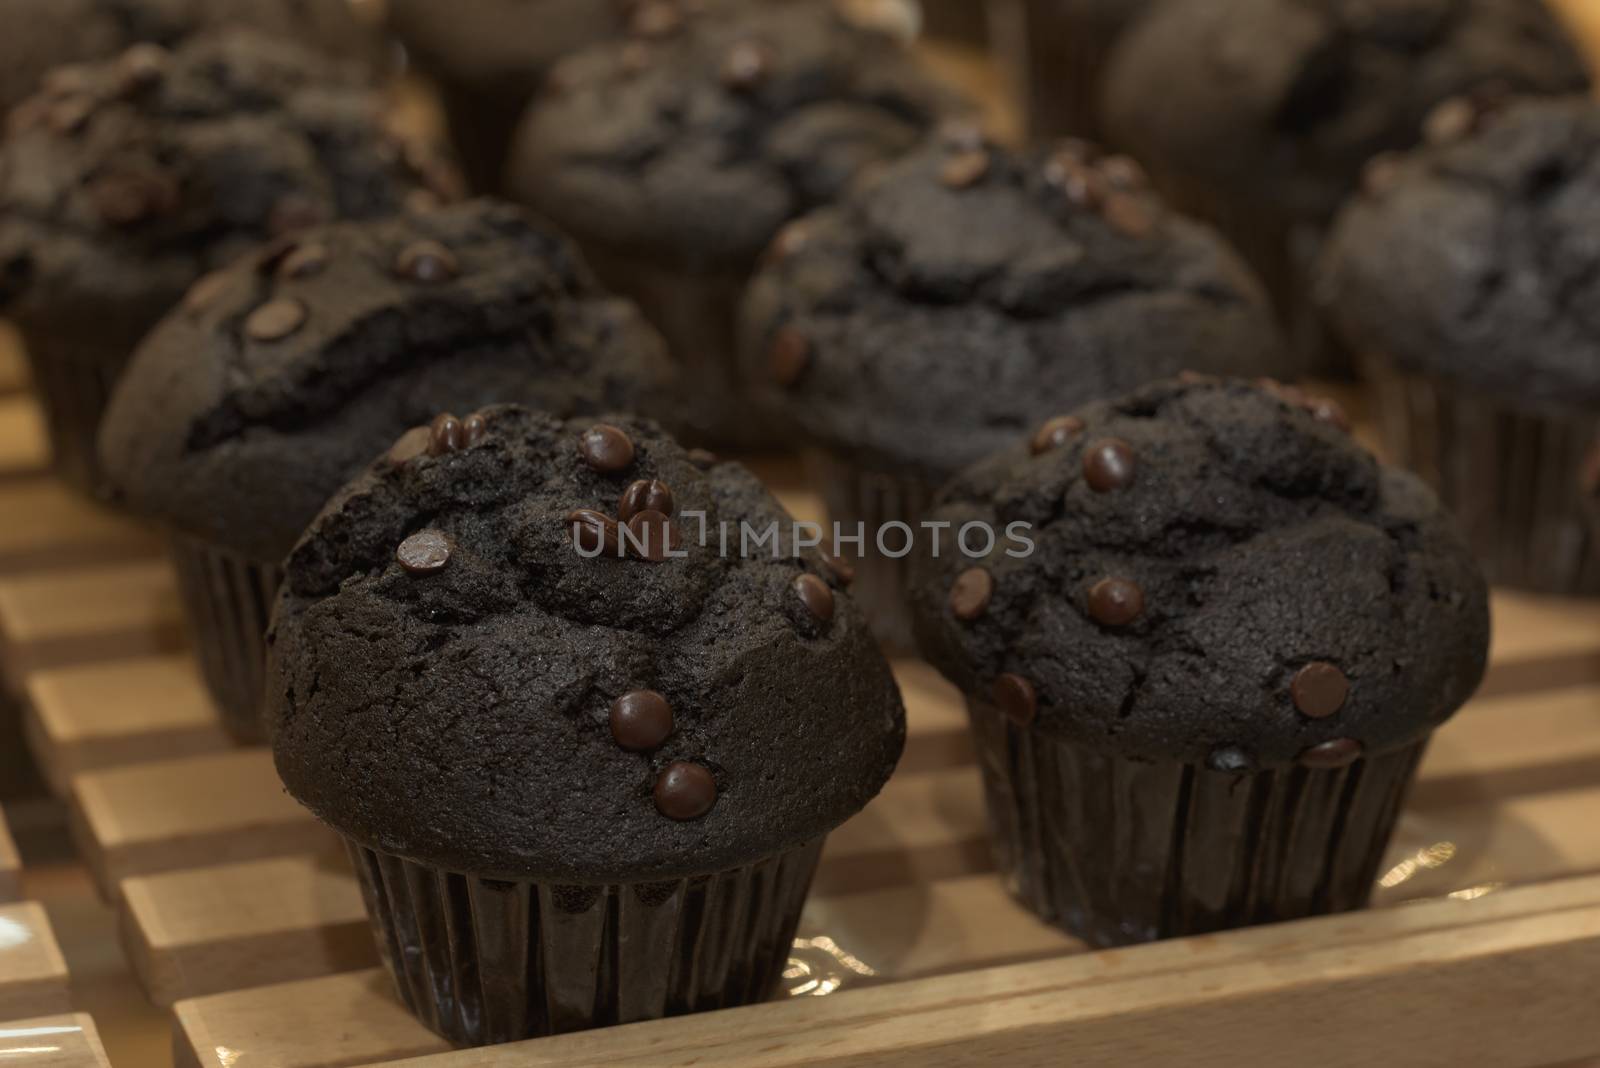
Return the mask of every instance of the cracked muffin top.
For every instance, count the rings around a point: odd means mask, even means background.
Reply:
[[[510,188],[581,240],[638,255],[658,265],[706,273],[746,270],[782,223],[835,197],[864,168],[909,150],[960,101],[925,72],[899,38],[853,19],[849,6],[821,0],[709,0],[693,5],[657,0],[640,6],[626,37],[596,45],[561,63],[523,121],[510,165]]]
[[[1582,92],[1590,75],[1574,42],[1541,0],[1207,0],[1159,5],[1124,38],[1107,75],[1105,117],[1113,140],[1176,182],[1197,184],[1234,203],[1261,202],[1295,219],[1324,222],[1356,186],[1364,163],[1378,152],[1416,145],[1435,106],[1453,96],[1491,88],[1533,93]]]
[[[1262,387],[1190,376],[1085,407],[1043,433],[965,471],[944,490],[930,518],[954,523],[1030,524],[1032,552],[1009,541],[980,561],[950,555],[923,561],[912,590],[918,637],[925,655],[965,692],[1045,734],[1134,759],[1173,760],[1234,772],[1289,766],[1336,767],[1415,742],[1452,715],[1476,689],[1486,668],[1489,628],[1486,584],[1454,521],[1414,475],[1380,465],[1340,427],[1336,410],[1287,387]]]
[[[392,215],[416,195],[453,197],[458,183],[449,164],[424,145],[405,142],[382,127],[385,102],[358,66],[344,65],[289,41],[246,30],[227,30],[193,36],[170,52],[156,45],[138,44],[113,61],[59,70],[10,115],[0,154],[0,302],[13,317],[36,320],[79,315],[91,300],[99,316],[151,321],[178,300],[193,279],[268,239],[315,222]]]
[[[1279,374],[1285,363],[1274,321],[1256,280],[1214,232],[1165,209],[1132,161],[1075,141],[1021,156],[987,143],[971,128],[953,124],[934,142],[879,171],[840,203],[801,219],[781,232],[747,293],[742,345],[747,381],[758,384],[758,398],[812,441],[871,466],[942,480],[1051,416],[1187,369],[1240,376]]]
[[[0,110],[8,110],[34,92],[45,72],[64,64],[101,61],[141,41],[171,47],[194,33],[223,26],[244,26],[308,44],[331,55],[365,59],[376,58],[376,36],[359,23],[348,0],[7,0],[0,8]]]
[[[119,382],[101,432],[102,462],[130,505],[203,539],[260,561],[280,561],[329,497],[405,431],[450,411],[460,420],[485,405],[519,401],[564,415],[616,410],[662,412],[676,372],[660,339],[632,304],[600,289],[567,239],[510,205],[478,200],[430,212],[305,230],[202,279],[150,335]]]
[[[904,745],[904,713],[893,677],[831,562],[814,551],[721,552],[720,524],[787,527],[790,518],[747,469],[680,448],[650,423],[623,417],[564,421],[515,406],[482,412],[476,431],[446,451],[381,459],[331,501],[292,553],[269,641],[269,720],[278,770],[290,793],[331,826],[371,848],[440,867],[483,875],[611,883],[708,873],[748,863],[815,840],[861,809],[885,783]]]
[[[1379,352],[1408,369],[1459,381],[1530,405],[1594,410],[1600,403],[1600,256],[1592,223],[1600,206],[1600,108],[1585,97],[1529,99],[1488,107],[1463,104],[1453,127],[1410,156],[1381,158],[1369,169],[1364,194],[1352,199],[1340,216],[1321,262],[1318,297],[1353,348]]]

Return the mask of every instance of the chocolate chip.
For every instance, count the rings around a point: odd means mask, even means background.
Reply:
[[[44,94],[55,97],[93,91],[95,79],[85,64],[68,64],[51,69],[40,79],[40,87]]]
[[[423,240],[408,245],[398,254],[394,266],[396,276],[415,282],[435,284],[451,280],[459,276],[459,263],[449,249],[437,241]]]
[[[1148,201],[1141,197],[1119,192],[1107,196],[1101,209],[1104,217],[1111,227],[1126,236],[1138,239],[1147,237],[1154,231],[1156,223],[1156,211]]]
[[[822,579],[815,575],[808,573],[799,576],[792,582],[792,587],[803,605],[813,618],[824,623],[831,621],[835,612],[835,599],[832,591]]]
[[[1251,773],[1256,770],[1255,762],[1248,752],[1236,746],[1223,746],[1212,750],[1207,759],[1207,765],[1211,770],[1224,773],[1239,774]]]
[[[1307,749],[1300,754],[1298,760],[1303,766],[1319,769],[1334,769],[1341,768],[1353,763],[1362,756],[1363,748],[1360,742],[1347,738],[1338,738],[1320,744]]]
[[[478,444],[486,435],[488,428],[488,419],[483,413],[471,413],[462,422],[462,433],[463,447],[468,447]]]
[[[788,387],[795,385],[803,375],[810,363],[811,347],[807,337],[794,327],[785,325],[774,334],[769,350],[769,371],[773,379],[779,386]]]
[[[822,551],[821,556],[824,566],[839,584],[843,586],[849,586],[855,580],[855,568],[842,558]]]
[[[1108,627],[1121,627],[1130,624],[1142,614],[1144,607],[1144,595],[1142,589],[1134,582],[1122,578],[1110,577],[1099,581],[1090,589],[1088,597],[1088,610],[1091,618],[1101,625]]]
[[[708,469],[716,465],[720,462],[716,454],[703,448],[695,448],[688,451],[687,457],[694,466],[702,470]]]
[[[652,54],[651,49],[646,45],[640,42],[628,42],[621,50],[619,56],[619,63],[623,73],[633,75],[640,73],[650,65]]]
[[[191,315],[198,315],[212,305],[227,287],[229,281],[227,271],[217,270],[202,276],[191,285],[183,298],[182,305],[185,311]]]
[[[673,717],[670,705],[664,696],[653,690],[637,690],[623,694],[612,703],[609,710],[609,723],[613,738],[622,749],[637,752],[653,750],[664,742],[673,729]]]
[[[118,92],[125,96],[133,96],[152,88],[162,82],[170,65],[171,55],[166,49],[154,43],[144,42],[134,45],[125,51],[118,61]]]
[[[684,20],[678,5],[670,0],[645,0],[635,6],[629,25],[630,32],[644,37],[659,38],[673,35],[682,28]]]
[[[411,214],[427,214],[438,210],[443,204],[442,200],[433,192],[423,189],[415,189],[408,192],[404,199],[404,210]]]
[[[769,266],[780,264],[792,256],[804,246],[809,237],[809,231],[803,222],[795,221],[782,227],[763,254],[763,264]]]
[[[982,125],[969,119],[951,119],[940,124],[937,133],[940,143],[948,149],[958,152],[974,152],[983,150],[988,142]]]
[[[433,434],[430,427],[418,426],[406,431],[391,447],[386,456],[394,465],[403,465],[431,451]]]
[[[639,479],[630,484],[622,495],[619,505],[618,518],[625,523],[637,514],[647,511],[653,511],[670,516],[674,512],[672,491],[665,483],[658,480]]]
[[[614,556],[618,554],[621,542],[620,532],[616,521],[600,512],[590,509],[579,509],[568,514],[565,519],[573,543],[585,554]]]
[[[1435,106],[1425,119],[1423,126],[1424,141],[1432,145],[1441,145],[1456,141],[1473,133],[1478,121],[1478,109],[1472,101],[1465,97],[1455,97],[1446,100]]]
[[[1071,204],[1086,209],[1096,209],[1105,198],[1105,177],[1077,154],[1069,150],[1059,150],[1051,155],[1044,164],[1043,175],[1045,182],[1062,193]]]
[[[299,280],[314,276],[326,268],[330,258],[327,246],[314,242],[296,246],[279,260],[275,272],[278,278],[286,280]]]
[[[1026,726],[1033,721],[1037,713],[1037,696],[1033,685],[1026,679],[1018,675],[1007,673],[999,676],[992,685],[991,693],[992,699],[1009,720],[1018,726]]]
[[[281,236],[323,224],[328,220],[327,213],[321,205],[307,196],[299,194],[288,194],[278,199],[270,210],[267,221],[267,231],[274,236]]]
[[[451,541],[442,531],[426,529],[412,534],[401,543],[396,552],[396,559],[405,570],[414,574],[433,574],[444,568],[448,562],[452,551]]]
[[[1137,161],[1126,155],[1117,154],[1108,156],[1098,162],[1098,169],[1112,188],[1126,190],[1140,190],[1148,186],[1148,179],[1146,173]]]
[[[1094,492],[1103,493],[1123,488],[1131,482],[1135,474],[1136,462],[1134,451],[1130,445],[1120,439],[1108,438],[1095,441],[1086,450],[1083,457],[1083,471],[1086,482]]]
[[[1305,407],[1313,417],[1347,432],[1351,429],[1351,422],[1341,406],[1331,398],[1321,397],[1312,397],[1307,399]]]
[[[249,314],[244,323],[244,331],[250,339],[260,342],[273,342],[288,337],[301,327],[307,318],[306,308],[300,301],[290,298],[277,298],[259,306]]]
[[[95,98],[88,94],[74,94],[63,98],[50,104],[46,113],[46,120],[51,130],[59,134],[70,134],[79,132],[85,127],[98,106]]]
[[[1059,416],[1048,421],[1041,426],[1032,439],[1030,446],[1032,454],[1038,455],[1062,446],[1082,432],[1084,425],[1083,420],[1075,416]]]
[[[584,461],[595,471],[608,474],[624,470],[634,462],[635,450],[632,441],[623,430],[608,424],[597,424],[584,432],[580,439],[579,450]]]
[[[734,91],[747,92],[759,87],[771,73],[775,58],[772,49],[762,42],[746,40],[734,44],[725,57],[721,69],[721,81],[724,86]]]
[[[1350,690],[1349,680],[1340,668],[1330,663],[1318,661],[1306,664],[1295,674],[1290,687],[1293,702],[1301,713],[1311,718],[1324,718],[1334,715],[1344,706]]]
[[[129,171],[103,174],[94,179],[87,188],[98,216],[112,225],[130,225],[172,213],[178,205],[178,188],[170,177],[154,171]]]
[[[1362,172],[1362,191],[1373,197],[1382,197],[1395,187],[1403,171],[1403,166],[1399,154],[1392,152],[1383,152],[1371,158],[1365,165]]]
[[[991,158],[988,152],[980,148],[975,150],[961,151],[952,155],[944,161],[940,168],[939,177],[941,184],[948,188],[960,190],[972,187],[983,179],[991,167]]]
[[[948,596],[948,604],[953,615],[961,621],[972,621],[982,616],[988,608],[994,590],[994,581],[989,571],[981,567],[973,567],[962,572],[953,583]]]
[[[463,443],[463,430],[461,422],[451,413],[442,413],[433,420],[430,425],[431,442],[429,451],[434,455],[442,455],[459,450]]]
[[[667,766],[657,778],[653,792],[655,805],[661,814],[676,821],[689,821],[702,817],[714,807],[717,799],[717,789],[715,779],[711,772],[703,766],[685,761],[675,761]]]
[[[628,550],[639,558],[652,563],[659,563],[669,559],[669,554],[677,550],[679,542],[676,530],[668,515],[653,509],[635,513],[625,523],[630,537],[624,541]]]

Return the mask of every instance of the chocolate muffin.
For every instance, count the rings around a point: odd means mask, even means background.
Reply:
[[[1080,409],[1070,430],[1041,451],[1023,441],[964,472],[943,491],[933,515],[959,529],[972,524],[1013,531],[990,551],[921,561],[914,593],[918,636],[927,657],[968,696],[1000,869],[1016,895],[1038,914],[1101,947],[1359,908],[1366,903],[1407,787],[1430,734],[1470,697],[1485,671],[1489,630],[1486,586],[1459,530],[1420,479],[1374,461],[1320,406],[1295,390],[1190,377]]]
[[[1157,0],[987,0],[994,44],[1004,70],[1010,75],[1028,132],[1035,137],[1070,135],[1100,138],[1100,85],[1113,48],[1122,35],[1155,4]]]
[[[659,338],[632,305],[599,289],[568,241],[509,205],[478,201],[427,213],[306,230],[201,281],[141,346],[116,391],[101,434],[104,467],[130,505],[170,527],[181,588],[208,682],[231,731],[243,741],[261,738],[263,637],[283,558],[329,497],[409,428],[399,452],[449,453],[483,433],[474,409],[511,399],[564,415],[616,410],[661,411],[675,371]]]
[[[43,76],[54,67],[111,59],[141,41],[171,48],[192,34],[221,27],[242,26],[292,40],[339,57],[376,61],[378,49],[377,37],[355,17],[349,0],[7,0],[0,8],[0,112],[11,109],[36,91]]]
[[[782,509],[746,469],[683,451],[652,424],[623,417],[565,421],[509,406],[483,412],[483,434],[457,451],[378,462],[330,503],[292,553],[271,636],[271,727],[277,767],[289,792],[348,840],[384,955],[406,1001],[426,1024],[458,1044],[484,1044],[757,1001],[769,995],[784,966],[823,838],[879,792],[903,749],[905,716],[890,671],[828,562],[814,553],[721,553],[718,529],[790,523]]]
[[[47,79],[42,90],[12,112],[0,151],[0,309],[20,327],[44,405],[59,472],[84,489],[100,488],[92,443],[110,389],[136,342],[198,277],[265,240],[315,221],[388,215],[402,209],[409,197],[451,192],[453,172],[424,146],[404,145],[381,127],[384,102],[359,68],[338,63],[293,43],[242,29],[190,37],[172,52],[144,43],[103,64],[67,69]]]
[[[628,37],[581,52],[557,68],[554,87],[533,105],[522,125],[510,168],[513,192],[575,235],[603,280],[635,299],[663,332],[675,357],[689,369],[697,437],[745,446],[774,439],[771,430],[752,414],[737,368],[734,337],[738,300],[761,251],[785,222],[836,197],[860,171],[910,150],[954,103],[891,32],[861,25],[855,7],[818,0],[710,0],[690,6],[663,0],[641,8]]]
[[[508,150],[516,123],[554,63],[569,53],[623,32],[630,9],[640,6],[638,0],[462,0],[444,5],[435,0],[388,0],[388,23],[418,70],[436,85],[449,125],[451,138],[474,189],[495,191],[502,187]]]
[[[1551,592],[1600,594],[1600,541],[1583,521],[1580,497],[1584,457],[1600,434],[1600,317],[1595,310],[1600,250],[1587,235],[1591,214],[1600,203],[1600,108],[1587,98],[1529,99],[1489,109],[1462,101],[1448,106],[1453,121],[1437,124],[1430,144],[1405,157],[1384,157],[1369,168],[1366,192],[1349,203],[1334,228],[1321,268],[1319,297],[1378,385],[1375,397],[1388,449],[1395,459],[1421,473],[1459,516],[1492,581]]]
[[[1309,295],[1311,265],[1333,212],[1358,186],[1363,166],[1377,154],[1418,144],[1428,126],[1452,121],[1438,106],[1454,97],[1510,91],[1549,94],[1583,91],[1590,75],[1573,41],[1541,0],[1209,0],[1160,4],[1127,35],[1113,59],[1105,87],[1106,122],[1111,140],[1139,157],[1175,204],[1217,223],[1268,282],[1301,353],[1316,371],[1349,371],[1349,360],[1322,330]]]
[[[1281,373],[1286,361],[1268,303],[1248,271],[1212,231],[1169,211],[1147,188],[1135,163],[1075,141],[1020,155],[986,142],[971,128],[955,125],[934,142],[885,168],[835,206],[820,210],[783,230],[748,292],[743,333],[746,374],[765,410],[799,434],[836,523],[864,525],[859,590],[884,639],[910,644],[904,587],[912,554],[892,557],[905,538],[886,529],[893,522],[918,525],[937,487],[956,472],[1034,428],[1089,401],[1191,369],[1246,377]]]

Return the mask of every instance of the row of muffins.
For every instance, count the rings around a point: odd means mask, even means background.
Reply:
[[[192,542],[179,553],[206,643],[233,625],[231,669],[258,671],[264,613],[288,553],[268,683],[243,681],[237,722],[250,729],[252,694],[268,693],[279,768],[291,791],[349,839],[390,964],[417,1013],[456,1041],[475,1042],[737,1003],[771,989],[825,832],[861,808],[891,772],[904,730],[898,695],[837,564],[800,549],[771,558],[728,556],[689,536],[689,513],[767,524],[783,514],[745,471],[678,446],[650,424],[611,411],[652,411],[694,432],[706,375],[676,371],[633,306],[604,294],[566,242],[512,208],[485,202],[294,232],[203,281],[151,336],[122,385],[101,439],[107,467],[133,498]],[[880,123],[862,110],[880,91],[831,73],[838,96],[788,96],[818,68],[805,53],[739,49],[732,7],[643,20],[650,51],[584,56],[561,89],[583,151],[541,146],[592,236],[640,219],[683,255],[709,236],[745,248],[825,195],[839,202],[781,232],[744,304],[740,369],[764,412],[836,456],[847,503],[869,477],[896,503],[872,514],[1022,520],[1042,534],[1033,557],[918,563],[873,609],[908,613],[928,653],[970,696],[1006,876],[1038,912],[1102,945],[1361,905],[1422,741],[1477,685],[1487,640],[1483,582],[1437,501],[1404,475],[1378,468],[1341,431],[1337,412],[1286,391],[1192,378],[1079,408],[1187,366],[1249,376],[1283,369],[1260,288],[1215,236],[1163,208],[1132,163],[1080,145],[1019,157],[959,123],[917,149],[934,116]],[[691,164],[750,141],[774,150],[782,180],[697,189]],[[762,8],[760,25],[825,43],[853,29],[798,3]],[[636,528],[676,532],[678,551],[618,553]],[[714,117],[703,137],[634,137],[638,116],[682,134],[687,117]],[[398,151],[402,189],[438,173],[432,157]],[[846,196],[838,173],[906,153]],[[623,181],[645,159],[672,179],[641,194]],[[665,120],[630,96],[639,81],[646,100],[688,83]],[[762,122],[723,128],[731,101],[750,104]],[[201,73],[232,87],[250,84],[211,58]],[[1165,827],[1130,853],[1118,834]],[[795,151],[819,170],[791,187]],[[1281,869],[1242,861],[1259,850],[1285,858]],[[482,407],[511,398],[554,413]],[[660,285],[706,261],[675,260]],[[679,190],[704,206],[679,219]]]

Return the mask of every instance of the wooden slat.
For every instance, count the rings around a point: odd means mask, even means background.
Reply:
[[[74,776],[88,771],[225,750],[232,747],[191,657],[185,653],[41,671],[27,677],[24,727],[36,761],[55,793],[65,795]]]
[[[167,562],[157,560],[0,578],[0,650],[12,692],[21,692],[26,676],[31,672],[93,661],[171,652],[182,648],[185,640],[173,575]]]
[[[0,1062],[15,1068],[111,1068],[105,1049],[94,1023],[88,1015],[79,1013],[12,1021],[0,1023]]]
[[[1600,682],[1600,599],[1568,599],[1497,590],[1493,599],[1493,635],[1490,670],[1481,694],[1493,695]]]
[[[0,906],[0,1020],[22,1019],[64,1013],[68,1010],[68,977],[66,965],[44,909],[33,901]]]
[[[302,853],[328,847],[332,835],[281,789],[268,750],[253,748],[86,773],[75,778],[71,793],[71,819],[79,850],[103,894],[114,901],[120,881],[130,876],[221,863]]]
[[[1439,937],[1454,945],[1489,942],[1501,926],[1546,917],[1566,918],[1593,908],[1600,899],[1600,879],[1582,879],[1493,894],[1468,902],[1447,900],[1421,906],[1331,917],[1139,947],[906,982],[824,998],[800,997],[789,1002],[455,1054],[439,1059],[438,1066],[677,1064],[676,1055],[713,1057],[704,1063],[741,1064],[761,1047],[786,1048],[789,1041],[826,1027],[830,1041],[807,1043],[806,1056],[821,1057],[838,1035],[905,1013],[932,1013],[1030,999],[1072,1002],[1084,991],[1109,983],[1184,977],[1197,988],[1208,986],[1204,977],[1225,968],[1269,969],[1281,986],[1285,975],[1301,972],[1329,981],[1338,973],[1325,965],[1330,960],[1366,960],[1386,947]],[[415,1057],[419,1046],[444,1047],[412,1019],[395,1015],[400,1008],[383,973],[371,970],[181,1002],[176,1006],[178,1063],[221,1068],[228,1062],[216,1052],[246,1049],[279,1068],[331,1068]],[[319,1015],[324,1005],[336,1006],[341,1022],[336,1043],[307,1043],[272,1026],[273,1021]],[[1309,947],[1319,957],[1320,974],[1299,964]],[[982,918],[963,909],[963,925],[981,929]],[[1010,1060],[998,1063],[1055,1064],[1063,1060]],[[724,1048],[736,1044],[739,1053],[724,1057]],[[1132,1054],[1104,1062],[1138,1061]],[[1259,1063],[1297,1063],[1288,1058]],[[1124,1008],[1141,1004],[1135,995]]]
[[[4,815],[4,811],[0,811],[0,903],[15,901],[21,896],[21,860]]]
[[[148,558],[161,552],[161,541],[152,530],[115,511],[79,495],[54,478],[41,476],[0,485],[0,512],[26,520],[0,524],[0,574],[4,574]]]
[[[42,415],[33,399],[25,393],[0,397],[0,481],[38,474],[47,467],[49,460],[49,448]]]

